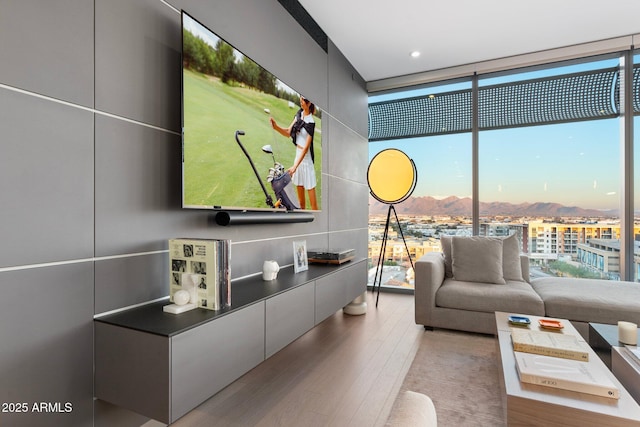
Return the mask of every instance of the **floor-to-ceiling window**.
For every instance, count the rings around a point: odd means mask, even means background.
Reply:
[[[492,78],[488,76],[479,80],[479,172],[480,234],[495,235],[518,234],[524,252],[530,256],[531,277],[549,275],[614,279],[620,279],[619,269],[620,207],[620,150],[619,121],[613,95],[618,73],[618,59],[614,58]]]
[[[557,275],[620,280],[620,245],[623,238],[640,240],[637,224],[626,236],[621,236],[621,137],[619,94],[619,54],[610,55],[491,75],[470,76],[467,82],[426,87],[370,97],[370,159],[383,148],[400,148],[415,160],[418,172],[418,184],[412,198],[396,206],[409,251],[417,259],[427,251],[440,251],[439,237],[444,234],[472,234],[472,224],[478,225],[478,234],[500,236],[517,233],[523,249],[531,258],[531,275]],[[389,272],[382,280],[382,285],[412,287],[404,245],[393,232],[384,255]],[[380,240],[386,217],[386,208],[373,200],[370,204],[370,237],[371,283],[380,251]],[[477,83],[477,127],[472,129],[473,78]],[[640,78],[634,75],[634,102],[640,105]],[[635,169],[635,194],[640,193],[639,172]],[[640,147],[636,144],[634,164],[640,162]],[[477,139],[477,158],[473,157],[473,135]],[[473,162],[477,163],[477,182],[473,181]],[[635,257],[634,276],[631,280],[639,278],[637,261]],[[480,215],[472,217],[474,203]],[[637,195],[635,212],[640,212]],[[477,199],[472,198],[475,183]],[[430,128],[421,122],[431,122]]]
[[[471,135],[470,131],[471,103],[470,93],[471,81],[443,84],[384,95],[370,97],[371,114],[385,115],[390,107],[398,119],[380,128],[370,129],[371,139],[369,153],[370,161],[377,153],[388,148],[399,149],[415,162],[418,177],[417,184],[410,199],[395,206],[402,232],[398,231],[398,223],[392,213],[383,262],[384,266],[380,282],[385,286],[405,288],[413,288],[413,272],[408,257],[408,252],[413,260],[420,258],[426,252],[441,251],[439,236],[443,234],[471,235],[472,212],[471,207],[472,178],[471,173]],[[379,202],[371,196],[369,208],[369,259],[370,263],[369,284],[373,283],[381,251],[389,206]],[[403,135],[399,139],[393,135]]]

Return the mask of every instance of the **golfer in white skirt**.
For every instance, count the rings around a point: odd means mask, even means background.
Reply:
[[[301,95],[300,100],[300,108],[289,128],[285,129],[277,125],[276,121],[272,117],[270,120],[272,127],[282,135],[287,137],[291,137],[296,147],[296,154],[293,166],[287,170],[292,177],[292,182],[296,187],[299,201],[301,209],[306,209],[306,204],[305,189],[309,196],[310,209],[314,210],[318,209],[315,189],[316,185],[316,178],[314,166],[314,159],[313,140],[315,125],[313,114],[315,111],[315,105]]]

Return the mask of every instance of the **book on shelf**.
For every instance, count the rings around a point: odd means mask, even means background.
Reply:
[[[548,356],[570,359],[587,362],[589,359],[588,345],[584,342],[579,340],[573,335],[554,332],[548,332],[533,330],[518,329],[512,328],[511,335],[514,351],[538,354]]]
[[[230,277],[230,251],[231,245],[230,240],[183,239],[169,239],[170,299],[173,302],[173,296],[178,290],[185,289],[194,295],[195,303],[198,307],[214,310],[218,310],[230,306],[231,302]]]
[[[610,398],[619,399],[619,390],[610,378],[609,371],[602,365],[596,365],[573,360],[521,352],[514,352],[518,374],[521,382],[534,384]]]

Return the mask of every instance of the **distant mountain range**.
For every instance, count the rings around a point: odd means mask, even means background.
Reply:
[[[503,216],[501,215],[520,217],[607,217],[618,216],[616,211],[603,211],[595,209],[587,209],[573,206],[569,207],[556,203],[550,203],[540,202],[515,204],[504,202],[494,202],[486,203],[480,202],[480,215],[485,216]],[[460,198],[453,196],[443,199],[438,199],[428,196],[412,197],[401,203],[394,206],[398,214],[417,215],[438,215],[469,216],[472,209],[472,203],[471,198]],[[388,210],[388,205],[382,203],[370,196],[369,207],[369,214],[386,214]]]

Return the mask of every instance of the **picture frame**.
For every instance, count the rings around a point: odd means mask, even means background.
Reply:
[[[294,241],[293,244],[294,268],[294,273],[298,274],[297,273],[308,270],[308,262],[307,253],[306,240],[301,241]]]

